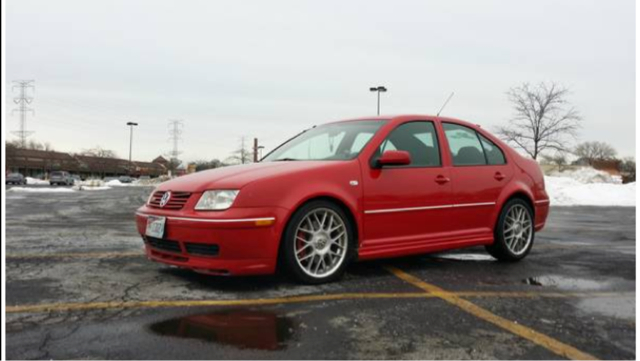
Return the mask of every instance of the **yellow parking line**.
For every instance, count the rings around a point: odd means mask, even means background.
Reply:
[[[570,359],[581,360],[595,360],[596,358],[569,345],[522,325],[501,317],[467,300],[463,299],[457,294],[450,292],[431,284],[425,282],[395,267],[386,267],[390,272],[399,278],[421,289],[430,294],[456,306],[469,313],[479,318],[489,322],[512,333],[529,340],[543,347],[556,354]]]
[[[415,293],[347,293],[315,295],[295,296],[275,298],[244,299],[236,300],[181,300],[173,301],[169,300],[147,301],[103,302],[77,303],[67,303],[12,306],[6,306],[6,313],[27,313],[57,311],[83,310],[92,309],[127,308],[182,307],[215,306],[249,306],[298,303],[318,301],[357,299],[411,298],[429,298],[433,296],[420,292]]]
[[[347,293],[316,295],[294,296],[275,298],[243,299],[237,300],[158,300],[115,302],[64,303],[6,306],[6,313],[28,313],[101,309],[134,308],[181,307],[216,306],[252,306],[297,303],[357,299],[398,299],[421,298],[434,298],[439,296],[431,293],[417,292],[404,292],[400,293]],[[449,292],[458,297],[476,297],[483,298],[498,297],[529,298],[556,298],[579,297],[616,297],[628,295],[624,293],[602,292],[589,293],[585,292],[526,292],[482,291]]]
[[[22,254],[8,254],[5,258],[9,260],[12,259],[36,259],[59,258],[112,258],[125,257],[146,256],[141,250],[137,252],[98,252],[76,253],[66,253]]]

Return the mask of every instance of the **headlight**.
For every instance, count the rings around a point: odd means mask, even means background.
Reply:
[[[224,210],[230,208],[239,192],[238,190],[210,190],[203,193],[195,207],[196,210]]]

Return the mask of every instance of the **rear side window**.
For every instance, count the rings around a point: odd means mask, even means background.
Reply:
[[[408,167],[427,167],[440,166],[441,164],[438,141],[434,126],[432,122],[422,121],[415,121],[402,124],[393,130],[382,143],[379,150],[380,154],[388,150],[396,150],[407,151],[411,157],[411,163]]]
[[[477,134],[473,129],[460,125],[449,123],[443,123],[443,127],[449,146],[454,166],[461,166],[484,165],[488,164],[485,158],[484,151]]]
[[[506,164],[505,157],[501,149],[488,139],[480,134],[478,134],[480,139],[489,165],[501,165]]]

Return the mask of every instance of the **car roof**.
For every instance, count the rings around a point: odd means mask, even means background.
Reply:
[[[481,127],[477,124],[459,119],[450,117],[443,117],[435,115],[419,114],[404,114],[402,115],[392,115],[374,116],[353,118],[332,122],[329,123],[334,123],[356,121],[365,121],[378,120],[400,122],[411,120],[426,120],[444,122],[450,122],[459,124],[475,128]]]

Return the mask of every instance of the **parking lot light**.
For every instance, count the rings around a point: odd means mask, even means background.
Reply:
[[[369,91],[370,90],[372,92],[377,92],[377,115],[380,115],[380,93],[382,92],[386,92],[387,90],[387,88],[383,86],[379,86],[375,87],[370,87]]]
[[[133,128],[134,126],[138,126],[138,123],[132,122],[127,122],[126,125],[130,127],[130,140],[129,159],[129,175],[131,175],[132,153],[132,136]]]

